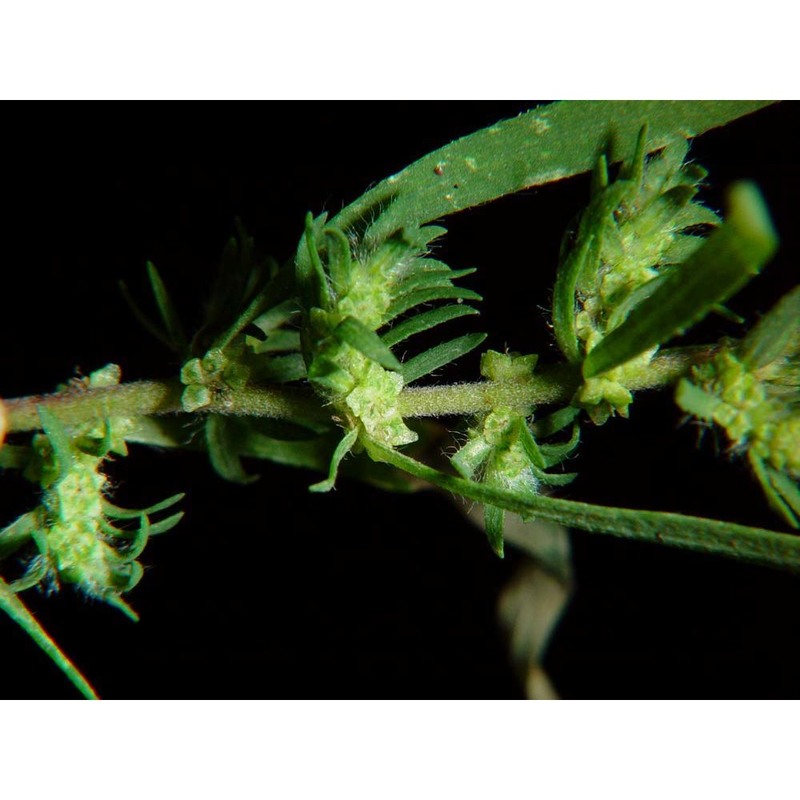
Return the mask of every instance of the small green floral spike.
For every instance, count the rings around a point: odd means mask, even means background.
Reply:
[[[416,441],[418,435],[406,425],[396,406],[404,386],[472,350],[484,337],[474,334],[447,342],[401,364],[390,347],[422,331],[469,312],[454,313],[445,307],[406,318],[396,326],[389,327],[396,319],[423,304],[441,300],[480,299],[474,292],[454,286],[453,281],[473,270],[454,271],[441,262],[427,257],[428,244],[444,232],[442,228],[429,228],[397,234],[370,251],[360,252],[346,232],[324,225],[324,219],[314,221],[309,214],[306,226],[305,251],[298,255],[296,278],[307,324],[303,347],[309,381],[328,403],[333,405],[346,433],[335,455],[329,478],[313,487],[316,492],[331,489],[339,462],[360,440],[369,439],[395,448]]]
[[[546,469],[559,463],[577,447],[577,426],[570,442],[563,445],[540,446],[535,440],[525,415],[507,408],[498,408],[478,418],[468,433],[468,440],[451,459],[454,467],[464,478],[479,480],[489,487],[512,492],[522,497],[533,498],[538,494],[540,485],[564,485],[574,479],[574,474],[549,474]],[[481,372],[488,380],[505,382],[522,381],[530,378],[538,359],[536,355],[522,356],[488,351],[481,358]],[[503,532],[505,512],[501,508],[486,504],[484,510],[486,531],[491,546],[499,556],[503,557]]]
[[[783,298],[735,349],[722,349],[711,361],[693,368],[691,376],[678,384],[675,401],[685,412],[723,428],[736,454],[744,452],[770,504],[794,529],[800,526],[800,366],[800,286]]]
[[[623,167],[617,180],[610,183],[605,157],[599,159],[593,181],[593,199],[581,218],[576,239],[566,251],[559,267],[554,295],[553,319],[556,338],[567,359],[578,364],[613,330],[624,322],[632,308],[648,296],[669,267],[684,259],[703,242],[694,232],[698,226],[715,225],[720,221],[713,212],[693,200],[706,172],[697,166],[683,164],[688,145],[682,138],[669,143],[658,155],[645,160],[647,128],[642,127],[632,161]],[[632,376],[650,361],[658,347],[650,347],[635,359],[597,377],[589,377],[576,394],[574,403],[585,408],[596,424],[603,424],[614,412],[626,417],[632,396],[626,386]]]
[[[46,578],[55,587],[61,582],[74,584],[88,595],[120,608],[126,615],[135,620],[137,616],[122,599],[121,594],[133,588],[143,575],[141,565],[135,560],[142,551],[149,535],[173,527],[183,515],[177,514],[160,523],[157,530],[151,525],[147,515],[177,502],[179,495],[157,506],[137,512],[129,512],[110,505],[106,499],[107,479],[100,469],[115,437],[107,432],[101,442],[107,442],[99,454],[87,449],[87,440],[98,444],[94,432],[69,432],[51,412],[41,407],[40,412],[44,433],[36,436],[33,445],[37,463],[28,473],[40,475],[44,493],[41,504],[33,513],[35,531],[32,536],[40,552],[32,561],[26,574],[14,588],[28,588]],[[137,530],[120,530],[110,523],[116,518],[136,518],[140,523]],[[106,422],[106,430],[115,428],[113,422]]]
[[[137,585],[144,570],[138,560],[150,536],[172,529],[183,516],[180,512],[153,523],[149,517],[172,506],[183,497],[178,495],[145,509],[133,511],[114,506],[107,498],[109,484],[101,468],[110,453],[127,454],[125,436],[132,426],[126,418],[113,418],[67,427],[60,422],[55,413],[42,406],[39,411],[43,432],[34,436],[25,476],[41,485],[43,493],[40,505],[0,532],[0,552],[6,557],[32,542],[38,551],[21,577],[4,586],[13,594],[43,583],[52,591],[64,583],[72,584],[88,596],[116,607],[135,622],[139,618],[121,596]],[[43,648],[88,697],[90,692],[70,671],[75,669],[31,619],[22,605],[7,598],[0,604]],[[88,384],[92,389],[119,383],[119,367],[110,365],[88,377]],[[113,523],[119,520],[136,522],[135,527],[116,527]]]

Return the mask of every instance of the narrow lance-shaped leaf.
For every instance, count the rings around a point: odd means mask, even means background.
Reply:
[[[304,233],[301,250],[298,254],[296,276],[300,295],[306,308],[316,307],[327,308],[331,305],[330,291],[317,245],[317,228],[324,222],[324,218],[315,221],[310,211],[306,217]]]
[[[495,554],[502,558],[504,557],[504,533],[505,509],[490,505],[484,505],[484,513],[485,531],[490,545]]]
[[[334,336],[341,341],[346,343],[387,369],[399,372],[403,369],[396,357],[376,333],[354,317],[348,316],[334,329]]]
[[[465,498],[518,513],[527,518],[543,519],[586,531],[661,544],[702,552],[718,554],[759,564],[800,571],[800,536],[775,532],[722,521],[701,518],[666,512],[645,511],[601,506],[543,496],[527,497],[442,473],[374,440],[365,439],[364,443],[372,459],[388,464]]]
[[[368,246],[379,243],[402,227],[419,225],[527,188],[575,175],[592,169],[599,154],[610,144],[611,161],[618,161],[632,151],[643,124],[648,122],[648,143],[651,151],[662,147],[678,133],[689,138],[753,112],[769,104],[763,101],[563,101],[533,110],[479,131],[436,150],[380,183],[342,211],[332,221],[343,230],[372,218],[365,237]]]
[[[385,324],[409,310],[419,305],[440,300],[470,300],[479,301],[483,298],[475,291],[461,287],[449,285],[410,292],[395,298],[388,308],[385,315]]]
[[[415,315],[393,327],[380,337],[387,346],[391,347],[417,334],[459,317],[480,313],[474,308],[465,304],[453,304],[434,309],[430,311]]]
[[[700,248],[665,277],[656,291],[632,310],[626,321],[606,336],[586,357],[583,367],[584,376],[589,378],[621,365],[653,346],[658,345],[702,319],[716,304],[724,302],[758,273],[777,249],[777,236],[762,198],[756,187],[748,183],[740,183],[731,188],[729,202],[730,210],[726,223],[713,232]]]
[[[117,519],[134,519],[138,518],[142,515],[152,515],[161,511],[165,510],[179,502],[185,497],[185,493],[179,493],[147,508],[135,510],[122,508],[115,505],[106,500],[103,501],[103,509],[107,516]]]
[[[64,674],[86,699],[99,699],[93,688],[71,661],[40,625],[17,596],[0,577],[0,608],[26,632]]]
[[[178,315],[167,289],[158,271],[152,262],[146,261],[146,267],[151,286],[168,338],[179,352],[184,352],[188,350],[188,342]]]
[[[239,457],[227,432],[227,419],[220,415],[210,415],[206,421],[205,427],[206,441],[211,464],[220,476],[230,481],[243,484],[251,483],[258,480],[259,475],[251,476],[246,473]]]
[[[144,312],[133,297],[124,281],[118,281],[118,287],[124,299],[135,318],[146,331],[163,344],[170,349],[174,349],[174,344],[169,335]]]
[[[309,487],[311,492],[329,492],[334,486],[339,466],[342,460],[352,448],[358,437],[358,430],[354,428],[347,432],[337,446],[331,459],[328,478]]]
[[[787,524],[796,529],[800,526],[798,519],[800,512],[800,499],[797,487],[785,476],[765,464],[762,459],[751,450],[748,459],[755,475],[761,486],[768,503],[773,510],[783,517]]]
[[[408,384],[432,372],[461,357],[480,345],[486,339],[486,334],[476,333],[465,335],[436,346],[402,364],[402,372],[404,383]]]
[[[0,558],[4,558],[16,551],[31,539],[38,525],[37,517],[35,513],[31,512],[22,515],[0,532]]]
[[[740,344],[737,350],[740,360],[750,368],[757,369],[767,365],[784,355],[787,349],[800,334],[800,287],[799,285],[781,298],[778,302],[758,323]]]
[[[789,520],[791,525],[796,528],[800,527],[800,490],[794,482],[784,473],[775,469],[769,468],[770,478],[773,486],[783,500],[793,512],[793,520]]]

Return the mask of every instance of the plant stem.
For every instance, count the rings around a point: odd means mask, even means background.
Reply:
[[[489,381],[449,385],[406,388],[398,400],[400,414],[405,418],[472,414],[503,406],[526,412],[535,406],[569,402],[580,382],[579,370],[571,365],[561,364],[542,367],[529,380],[505,383]],[[8,433],[41,429],[38,407],[53,411],[64,424],[76,424],[109,417],[136,417],[183,412],[180,401],[183,386],[176,380],[144,381],[94,389],[76,389],[48,395],[37,395],[5,401]],[[248,387],[236,391],[201,409],[201,413],[288,419],[297,418],[325,420],[331,416],[311,391],[301,388],[273,387]],[[662,388],[672,383],[692,366],[710,357],[716,351],[712,345],[663,351],[628,384],[631,390]]]
[[[526,519],[536,518],[583,530],[703,552],[724,555],[753,563],[800,571],[800,537],[793,535],[721,521],[671,513],[607,507],[544,496],[528,498],[440,472],[380,443],[372,442],[367,446],[373,459],[384,462],[441,488],[475,501],[503,508],[520,514]]]
[[[177,381],[141,381],[121,385],[90,389],[72,389],[48,395],[37,395],[5,401],[8,418],[8,432],[34,430],[42,428],[37,409],[43,407],[54,412],[63,424],[75,424],[108,417],[121,417],[171,413],[181,410],[180,402],[181,386]]]

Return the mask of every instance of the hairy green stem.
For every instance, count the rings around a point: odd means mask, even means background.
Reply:
[[[491,381],[404,389],[398,401],[400,414],[405,418],[472,414],[503,406],[524,411],[535,406],[569,402],[580,382],[579,370],[573,366],[561,364],[543,367],[526,381],[504,383]],[[177,381],[144,381],[94,389],[73,390],[47,395],[38,395],[5,401],[8,433],[40,429],[38,408],[43,407],[54,412],[64,424],[74,424],[115,416],[139,417],[183,412],[180,399],[183,386]],[[319,405],[319,399],[307,389],[280,387],[248,387],[235,391],[200,410],[206,413],[287,419],[330,419],[330,413]],[[628,388],[635,390],[660,388],[671,384],[693,365],[711,357],[715,347],[704,346],[664,351],[632,378]]]
[[[66,391],[47,395],[37,395],[4,401],[8,417],[8,432],[36,430],[41,428],[38,409],[42,407],[54,412],[63,424],[75,424],[108,417],[143,416],[181,411],[180,399],[182,387],[177,381],[141,381],[121,385],[90,389],[70,389]]]
[[[505,407],[525,413],[532,407],[569,402],[581,383],[580,368],[566,363],[542,368],[532,375],[530,380],[505,383],[488,381],[450,385],[406,388],[397,402],[402,417],[444,416],[485,412],[494,408]],[[660,388],[669,385],[686,373],[691,366],[709,358],[716,348],[706,346],[665,351],[631,378],[627,386],[633,391]]]

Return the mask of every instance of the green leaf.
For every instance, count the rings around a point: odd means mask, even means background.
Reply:
[[[0,608],[27,633],[86,699],[98,699],[97,693],[72,662],[39,624],[23,603],[4,580],[0,577]]]
[[[385,323],[387,324],[400,315],[418,305],[439,300],[472,300],[479,301],[483,298],[474,291],[468,289],[450,285],[411,292],[394,299],[388,308],[385,317]]]
[[[178,352],[188,352],[188,341],[173,303],[159,272],[151,261],[146,261],[146,268],[153,293],[169,340]]]
[[[492,549],[498,557],[504,558],[504,539],[503,535],[505,512],[502,508],[490,505],[484,505],[484,511],[485,531],[490,545]]]
[[[523,449],[532,466],[540,470],[544,470],[548,465],[544,456],[541,451],[539,446],[534,437],[524,418],[519,418],[517,422],[517,427]]]
[[[334,329],[334,336],[362,353],[386,369],[398,372],[402,371],[403,367],[391,351],[376,333],[354,317],[348,316]]]
[[[184,516],[184,512],[177,512],[177,513],[163,519],[155,523],[149,523],[148,536],[154,536],[166,532],[172,529],[181,521]],[[258,476],[254,476],[256,479]]]
[[[349,288],[352,268],[350,242],[345,234],[337,228],[325,228],[324,233],[330,240],[328,248],[328,263],[331,280],[335,294],[339,296],[346,294]]]
[[[658,345],[702,319],[718,303],[723,303],[758,273],[777,249],[777,236],[761,196],[756,187],[748,183],[739,183],[732,187],[729,200],[730,210],[727,221],[712,233],[704,243],[687,261],[671,270],[654,293],[641,302],[621,325],[609,333],[586,357],[583,367],[584,377],[590,378],[623,364],[653,346]]]
[[[579,425],[575,424],[570,439],[566,442],[559,444],[540,444],[539,449],[545,459],[547,469],[560,463],[576,449],[580,439],[580,429]]]
[[[25,469],[30,463],[33,453],[32,448],[25,446],[20,446],[4,444],[0,440],[0,469]]]
[[[483,504],[493,505],[520,514],[525,518],[543,519],[586,531],[726,556],[759,564],[800,571],[800,536],[744,526],[738,524],[671,513],[607,507],[538,495],[533,497],[520,495],[442,473],[374,440],[364,438],[365,447],[373,459],[393,466],[448,491]]]
[[[174,344],[169,335],[144,312],[133,297],[124,281],[118,281],[118,287],[123,297],[134,317],[146,331],[163,344],[170,349],[174,349]]]
[[[304,247],[303,257],[298,257],[296,273],[298,287],[304,306],[308,308],[316,307],[327,309],[331,307],[332,301],[327,278],[321,260],[317,243],[317,237],[318,229],[324,225],[324,216],[315,221],[310,211],[305,218],[305,232],[303,237]]]
[[[0,532],[0,558],[4,558],[15,552],[30,540],[38,525],[37,517],[35,513],[31,512],[23,515],[10,524]]]
[[[207,419],[205,425],[205,437],[210,460],[213,467],[220,476],[235,483],[248,484],[258,480],[259,476],[252,476],[247,474],[242,465],[241,460],[228,434],[228,421],[226,417],[220,415],[212,414]]]
[[[788,478],[764,464],[763,460],[751,450],[748,459],[770,507],[782,517],[788,525],[795,529],[800,528],[800,492]]]
[[[558,267],[553,294],[553,324],[555,336],[561,350],[571,363],[576,363],[580,360],[581,352],[576,329],[576,289],[586,273],[597,268],[602,237],[604,228],[613,222],[612,214],[629,190],[629,184],[624,181],[619,181],[592,201],[582,217],[578,235],[578,242]]]
[[[428,374],[461,357],[480,345],[486,339],[486,334],[480,333],[474,333],[465,335],[438,345],[404,363],[401,372],[406,385]]]
[[[185,496],[185,493],[179,493],[168,498],[161,502],[144,509],[136,510],[121,508],[103,499],[103,510],[107,517],[117,519],[135,519],[145,515],[150,516],[171,507],[182,500]]]
[[[269,334],[265,340],[251,344],[251,348],[254,354],[258,355],[269,353],[299,351],[301,347],[301,343],[300,332],[293,330],[277,330]]]
[[[270,383],[287,383],[303,379],[307,376],[305,362],[301,354],[294,353],[289,355],[272,357],[266,364],[258,366],[258,376],[264,381]]]
[[[532,426],[532,431],[535,436],[540,439],[546,438],[553,434],[558,432],[574,421],[581,411],[580,407],[568,406],[544,417],[540,420],[535,421]]]
[[[38,406],[37,411],[44,431],[52,447],[60,469],[64,471],[73,463],[75,455],[72,442],[64,426],[55,414],[44,406]]]
[[[328,427],[310,422],[306,423],[297,419],[289,420],[253,417],[246,420],[246,425],[264,436],[281,441],[306,441],[317,438]],[[244,420],[240,421],[245,424]]]
[[[323,473],[329,466],[335,445],[330,435],[311,440],[298,441],[282,440],[265,435],[249,427],[238,425],[235,435],[236,449],[241,455],[268,460],[283,465],[314,470]],[[336,444],[340,440],[337,435]]]
[[[468,479],[474,478],[491,454],[493,449],[484,436],[477,436],[468,440],[451,459],[451,463],[461,476]]]
[[[459,270],[453,270],[443,264],[441,269],[425,269],[417,271],[412,275],[399,283],[396,288],[396,294],[398,298],[415,291],[449,286],[453,280],[475,273],[475,268]]]
[[[358,437],[358,430],[354,428],[348,431],[341,440],[337,446],[331,459],[328,478],[309,487],[310,491],[320,493],[330,491],[334,486],[339,466],[342,460],[352,448]]]
[[[781,298],[776,304],[758,323],[739,345],[737,352],[739,359],[751,369],[757,369],[773,362],[785,355],[800,335],[800,286],[797,286]]]
[[[266,336],[284,324],[295,314],[299,311],[296,299],[290,298],[271,307],[261,313],[258,317],[253,320],[252,324],[259,328]]]
[[[479,314],[477,310],[465,304],[453,304],[434,309],[430,311],[415,315],[395,326],[381,336],[381,338],[385,345],[391,347],[417,334],[459,317]]]
[[[364,228],[367,245],[379,244],[400,228],[420,225],[530,187],[540,185],[591,170],[610,142],[611,161],[618,161],[632,152],[643,123],[647,123],[650,150],[661,148],[678,134],[690,138],[768,105],[765,101],[563,101],[539,108],[471,134],[433,152],[385,180],[340,212],[332,222],[340,228]]]
[[[772,468],[768,468],[771,482],[775,490],[793,513],[793,518],[789,523],[795,528],[800,528],[800,490],[794,482],[784,473]]]

